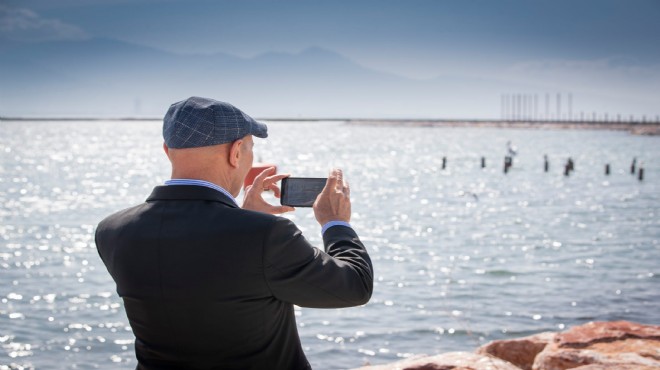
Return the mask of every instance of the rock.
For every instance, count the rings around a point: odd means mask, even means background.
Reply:
[[[550,343],[554,340],[556,333],[550,332],[547,332],[521,338],[506,340],[501,340],[493,341],[479,348],[476,353],[491,355],[509,362],[524,370],[531,370],[537,355]]]
[[[620,364],[593,364],[591,365],[586,365],[571,369],[574,370],[657,370],[657,367],[642,366],[638,365]]]
[[[562,347],[579,348],[583,348],[598,342],[611,342],[631,338],[660,340],[660,326],[645,325],[626,321],[617,321],[613,322],[591,322],[584,325],[574,327],[564,332],[558,334],[556,338],[557,343]]]
[[[594,322],[572,328],[562,333],[557,334],[553,342],[546,346],[542,352],[536,356],[532,369],[537,370],[544,370],[587,369],[591,370],[600,369],[623,369],[627,366],[635,369],[660,368],[660,326],[643,325],[625,321],[615,322]]]
[[[411,358],[388,364],[362,367],[355,370],[521,370],[512,364],[500,359],[490,356],[481,354],[466,352],[450,352],[438,355],[422,357],[420,356]]]
[[[479,348],[476,353],[454,352],[433,356],[417,356],[389,364],[363,367],[359,370],[521,370],[564,370],[568,369],[581,370],[643,370],[660,369],[660,326],[646,325],[624,321],[615,322],[593,322],[572,328],[561,333],[543,333],[518,339],[494,341]]]
[[[656,125],[643,125],[639,127],[634,127],[630,129],[630,132],[635,135],[657,136],[660,136],[660,126]]]

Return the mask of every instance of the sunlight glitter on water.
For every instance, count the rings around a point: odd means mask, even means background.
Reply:
[[[658,216],[660,191],[654,179],[660,171],[658,138],[635,137],[616,132],[596,132],[359,127],[330,123],[273,123],[267,140],[256,141],[254,157],[277,163],[280,171],[300,176],[325,176],[332,166],[342,166],[351,185],[354,213],[352,223],[372,254],[375,270],[375,292],[366,306],[337,310],[294,309],[303,345],[313,367],[323,369],[358,367],[367,359],[374,365],[419,353],[431,354],[453,350],[472,350],[485,341],[547,330],[556,330],[585,321],[623,319],[652,323],[660,319],[660,293],[655,289],[660,273],[660,222]],[[133,338],[115,288],[96,252],[93,237],[95,223],[111,212],[143,201],[152,189],[170,175],[167,161],[162,153],[159,124],[150,122],[40,123],[4,123],[0,146],[0,268],[5,283],[0,289],[0,327],[10,329],[0,334],[0,369],[10,363],[27,368],[48,368],[52,363],[103,368],[134,367]],[[319,229],[310,210],[299,209],[291,216],[313,244],[320,245]],[[519,154],[511,172],[505,176],[499,167],[507,139],[519,144]],[[632,156],[646,157],[647,179],[641,183],[622,170]],[[567,179],[561,174],[560,161],[571,154],[579,169]],[[601,167],[604,160],[613,163],[613,174],[604,181]],[[541,159],[546,152],[552,160],[551,173],[542,172]],[[480,156],[487,155],[489,167],[480,169]],[[448,157],[448,169],[442,170],[442,156]]]

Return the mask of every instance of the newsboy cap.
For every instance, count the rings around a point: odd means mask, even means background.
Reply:
[[[163,120],[163,137],[167,147],[177,149],[201,147],[229,143],[249,135],[253,135],[260,138],[267,138],[267,126],[263,123],[258,122],[231,104],[201,97],[192,97],[171,105]]]

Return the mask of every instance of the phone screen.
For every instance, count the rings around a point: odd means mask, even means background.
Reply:
[[[297,178],[287,177],[282,180],[281,204],[296,207],[312,207],[318,195],[323,189],[327,181],[327,178]]]

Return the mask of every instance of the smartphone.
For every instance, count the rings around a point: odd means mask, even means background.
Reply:
[[[325,178],[302,178],[289,177],[282,179],[280,203],[284,205],[295,207],[312,207],[317,197],[325,186],[327,179]]]

